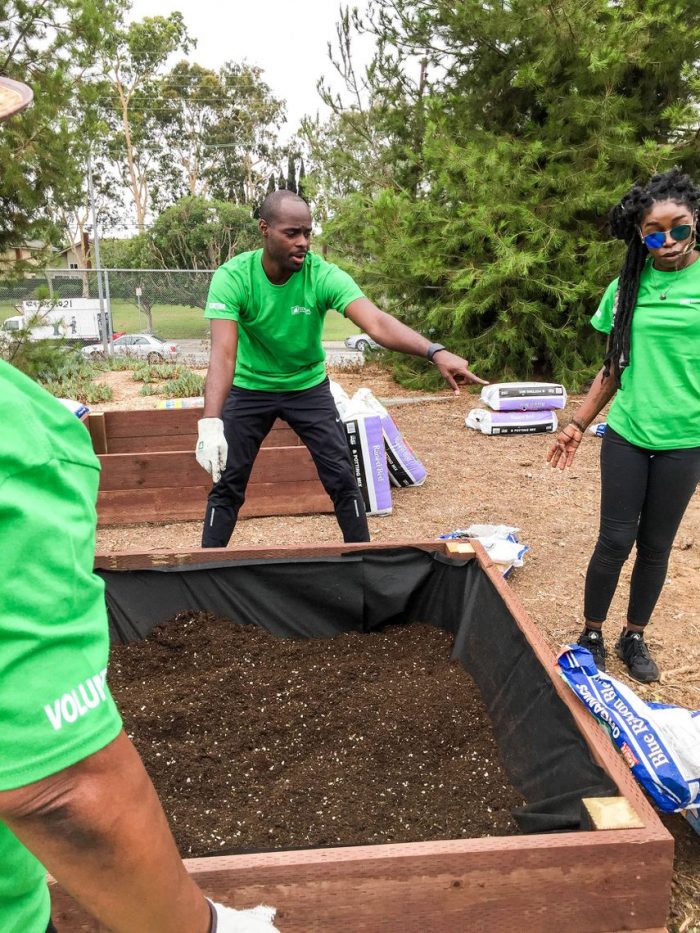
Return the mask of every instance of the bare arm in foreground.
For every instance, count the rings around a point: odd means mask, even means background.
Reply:
[[[124,731],[103,749],[76,764],[46,778],[17,789],[0,792],[0,817],[18,838],[35,855],[65,889],[105,926],[117,933],[209,933],[211,912],[205,897],[185,870],[153,786],[139,757]]]

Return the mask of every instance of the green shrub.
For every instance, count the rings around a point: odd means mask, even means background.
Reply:
[[[193,371],[184,369],[177,378],[165,381],[156,386],[146,381],[141,389],[140,394],[145,396],[156,395],[162,395],[175,398],[196,397],[203,395],[204,385],[204,378]]]
[[[139,394],[143,396],[158,395],[162,394],[162,384],[155,385],[145,381],[140,390]]]
[[[205,378],[199,374],[191,370],[185,370],[180,377],[171,381],[164,383],[163,388],[170,395],[174,397],[197,397],[203,395],[205,382]]]
[[[75,399],[88,405],[112,400],[113,395],[111,387],[100,383],[93,382],[89,376],[78,376],[74,375],[40,382],[54,397]]]
[[[140,364],[132,358],[120,356],[112,356],[102,361],[103,368],[110,371],[127,371],[133,369]]]
[[[140,363],[134,370],[132,377],[134,381],[147,383],[168,380],[174,380],[180,378],[184,371],[176,365],[169,363],[156,364]]]

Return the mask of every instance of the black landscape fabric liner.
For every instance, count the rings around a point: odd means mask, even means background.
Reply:
[[[97,571],[105,581],[112,639],[125,643],[147,637],[153,627],[169,620],[181,612],[209,612],[238,623],[256,625],[279,637],[331,637],[346,631],[373,631],[390,624],[429,623],[454,634],[452,657],[458,659],[477,684],[489,714],[503,763],[512,783],[528,803],[513,813],[522,833],[590,829],[580,800],[585,797],[616,796],[620,791],[594,760],[572,717],[499,594],[476,560],[464,561],[407,547],[332,557],[236,561],[151,570]]]

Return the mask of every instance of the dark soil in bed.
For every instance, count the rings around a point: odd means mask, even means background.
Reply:
[[[512,788],[499,761],[491,725],[475,685],[457,662],[449,661],[451,636],[428,625],[395,626],[374,634],[345,634],[332,639],[295,640],[277,638],[263,631],[203,614],[183,615],[153,631],[148,641],[112,648],[110,683],[124,720],[154,782],[184,857],[235,851],[467,838],[516,833],[510,811],[524,802]]]

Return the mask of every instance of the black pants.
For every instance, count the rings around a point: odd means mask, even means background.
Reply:
[[[584,616],[588,621],[604,622],[623,567],[636,540],[637,550],[631,581],[627,621],[641,627],[648,623],[665,581],[671,547],[684,513],[700,479],[700,447],[661,451],[653,451],[634,446],[608,427],[603,438],[601,453],[601,516],[599,537],[585,578]]]
[[[218,483],[213,486],[209,494],[202,539],[202,547],[226,547],[236,524],[252,468],[262,442],[277,418],[287,422],[307,446],[317,468],[320,480],[333,501],[336,517],[346,542],[370,541],[365,507],[356,480],[348,445],[330,391],[329,382],[326,378],[320,385],[305,390],[282,393],[273,393],[233,387],[225,404],[222,417],[228,448],[226,467]]]

